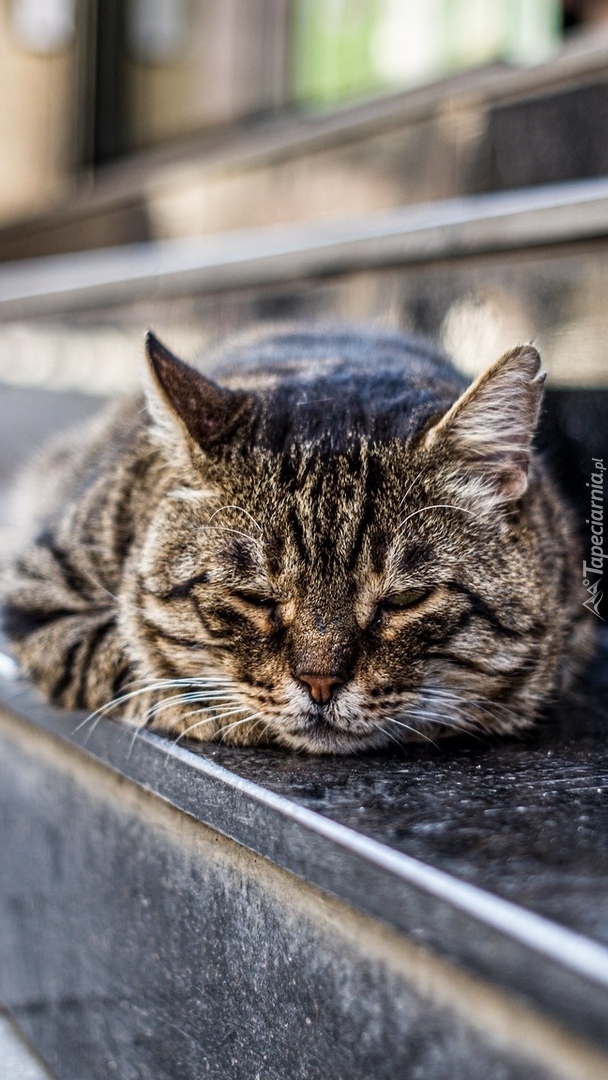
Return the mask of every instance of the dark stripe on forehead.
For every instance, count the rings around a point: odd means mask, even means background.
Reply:
[[[336,495],[335,486],[335,477],[329,464],[324,462],[318,462],[316,469],[309,469],[310,479],[306,489],[306,497],[310,513],[314,515],[319,511],[325,501],[328,491],[330,485],[334,487],[333,496],[335,500]]]
[[[418,540],[408,543],[404,539],[404,546],[397,557],[396,562],[396,568],[403,573],[412,572],[424,566],[429,564],[432,560],[434,552],[431,544],[422,540]]]
[[[362,538],[359,534],[373,518],[375,478],[369,476],[366,446],[353,444],[349,456],[318,453],[310,454],[298,469],[294,502],[288,518],[291,533],[298,560],[301,564],[323,573],[335,566],[336,553],[354,545],[359,548]],[[346,568],[355,562],[356,552],[353,556],[343,555]]]
[[[353,539],[351,551],[347,561],[347,570],[352,571],[361,552],[367,532],[376,519],[377,498],[380,484],[380,473],[377,461],[371,456],[361,457],[361,467],[360,471],[364,476],[364,488],[362,499],[360,516]],[[379,544],[371,551],[372,569],[376,572],[380,572],[385,562],[386,552],[383,544]]]
[[[350,554],[347,560],[347,570],[352,571],[360,555],[369,528],[373,523],[376,517],[376,511],[373,496],[366,490],[362,511],[353,540]],[[372,568],[376,573],[384,566],[386,553],[382,544],[371,551]]]
[[[308,563],[310,553],[305,542],[304,531],[295,507],[290,510],[288,519],[291,533],[299,560],[304,564]]]

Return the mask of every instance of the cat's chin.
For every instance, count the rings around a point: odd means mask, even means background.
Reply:
[[[287,749],[316,754],[337,755],[354,754],[389,748],[395,742],[385,731],[378,727],[362,731],[348,731],[335,726],[329,721],[317,720],[303,722],[300,728],[290,724],[290,728],[283,727],[273,732],[274,741]]]

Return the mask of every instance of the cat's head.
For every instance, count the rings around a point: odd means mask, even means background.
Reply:
[[[232,742],[258,742],[267,738],[288,747],[319,752],[349,752],[464,730],[512,731],[528,723],[552,680],[555,667],[549,645],[551,612],[544,609],[551,560],[531,521],[529,481],[530,445],[538,415],[543,383],[537,351],[529,344],[509,351],[462,393],[457,375],[439,361],[418,370],[413,380],[372,370],[350,373],[338,364],[268,381],[261,390],[222,387],[181,362],[150,335],[148,342],[150,377],[149,401],[171,482],[153,522],[141,558],[136,626],[137,656],[147,676],[159,679],[218,679],[218,698],[185,710],[193,738],[216,735]]]

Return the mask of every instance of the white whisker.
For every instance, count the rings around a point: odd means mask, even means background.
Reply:
[[[476,728],[484,732],[485,730],[483,726],[480,722],[466,718],[458,718],[460,722],[453,722],[453,718],[451,718],[442,713],[432,713],[426,710],[419,712],[414,709],[410,709],[408,714],[414,718],[438,726],[446,727],[459,734],[468,734],[475,738],[479,738],[472,729]]]
[[[203,725],[211,720],[219,720],[226,716],[234,715],[236,713],[246,711],[250,706],[245,706],[217,715],[206,716],[201,720],[196,723],[191,725],[172,742],[170,746],[175,746],[183,738],[188,736],[190,732]],[[246,717],[214,732],[214,738],[221,734],[225,731],[254,719],[262,715],[262,713],[257,713]],[[204,710],[195,710],[188,715],[194,715]]]
[[[168,759],[172,748],[178,745],[181,740],[189,736],[190,732],[212,721],[220,720],[225,717],[237,714],[246,710],[249,706],[243,706],[218,714],[214,714],[210,708],[204,709],[192,710],[184,715],[183,719],[193,715],[200,715],[201,712],[210,713],[200,720],[189,726],[174,739],[170,743],[166,759]],[[218,734],[215,731],[213,735]]]
[[[248,723],[263,716],[263,713],[259,712],[247,716],[239,721],[236,721],[220,729],[216,734],[216,736],[220,736],[223,742],[226,733],[244,724]],[[268,728],[267,724],[264,731]]]
[[[226,510],[234,509],[240,512],[250,519],[253,524],[261,534],[263,531],[261,525],[256,520],[249,511],[235,504],[226,504],[215,511],[208,520],[209,525],[217,515]]]
[[[76,733],[89,722],[100,718],[126,702],[138,696],[162,690],[176,688],[181,685],[188,687],[211,684],[217,685],[219,691],[222,684],[231,684],[232,680],[221,676],[219,679],[207,678],[178,679],[172,680],[167,679],[149,683],[138,689],[130,691],[115,698],[91,713],[80,722],[74,729],[72,734]]]
[[[241,530],[228,527],[209,525],[200,526],[203,528],[216,531],[225,531],[245,538],[251,542],[261,556],[264,553],[260,542],[249,534]]]
[[[420,477],[426,474],[428,470],[425,466],[424,468],[419,471],[412,481],[408,487],[399,504],[399,509],[401,508],[406,500],[412,489],[418,481]]]
[[[164,699],[147,709],[143,715],[142,719],[135,728],[129,747],[127,758],[129,758],[138,735],[149,723],[154,716],[166,708],[181,704],[200,703],[202,699],[198,694],[191,694],[189,695],[179,695],[168,699]],[[232,699],[223,695],[218,702],[204,706],[210,712],[219,705],[221,707],[235,703],[238,700],[233,694]],[[201,709],[193,710],[185,714],[186,717],[204,711]],[[186,718],[180,715],[180,720]]]
[[[381,729],[384,734],[399,747],[402,748],[404,743],[396,737],[393,733],[382,727]],[[392,722],[392,718],[385,718],[385,720]]]
[[[472,511],[456,504],[432,504],[413,511],[408,515],[396,526],[398,533],[408,521],[415,516],[430,510],[446,508],[460,511],[474,517],[480,517]]]
[[[383,717],[383,720],[392,723],[409,731],[431,743],[435,748],[437,744],[428,736],[418,729],[407,724],[392,717]]]
[[[135,728],[127,754],[129,758],[138,735],[149,723],[153,717],[167,708],[183,704],[200,703],[206,699],[197,694],[188,694],[184,695],[177,695],[160,701],[152,705],[145,711],[141,720]],[[217,699],[208,704],[204,705],[202,709],[191,710],[184,715],[180,715],[180,721],[188,716],[200,713],[204,709],[211,713],[214,708],[235,704],[238,700],[234,694],[230,696],[222,695]]]
[[[518,720],[519,717],[516,711],[501,703],[492,701],[485,702],[477,698],[468,697],[459,695],[452,691],[445,690],[427,687],[423,692],[423,697],[428,694],[429,699],[438,698],[440,704],[443,699],[448,705],[452,701],[463,707],[472,707],[486,713],[495,720],[495,714],[493,710],[499,710],[506,714],[507,718]]]
[[[185,704],[210,702],[209,707],[213,707],[213,702],[229,704],[233,701],[239,700],[234,694],[230,695],[225,693],[217,692],[201,693],[193,692],[194,693],[176,695],[163,699],[148,710],[148,716],[151,717],[155,715],[159,712],[176,704]]]

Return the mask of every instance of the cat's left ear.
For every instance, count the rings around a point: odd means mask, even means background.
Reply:
[[[446,449],[446,462],[455,462],[464,483],[470,482],[497,504],[519,499],[527,490],[530,450],[539,415],[545,373],[540,372],[541,358],[533,345],[522,345],[509,351],[482,373],[440,420],[427,431],[424,442],[427,448],[443,445]]]
[[[148,365],[148,406],[157,426],[167,442],[175,442],[176,435],[188,438],[204,451],[210,451],[229,437],[248,400],[246,393],[221,387],[172,354],[152,333],[147,332],[145,344]]]

